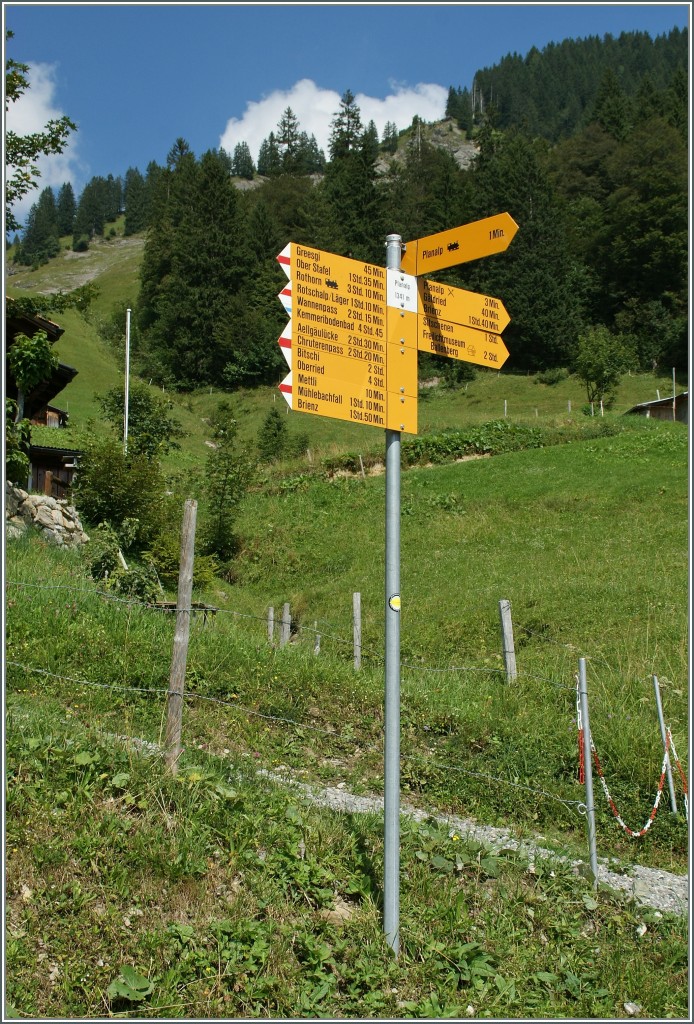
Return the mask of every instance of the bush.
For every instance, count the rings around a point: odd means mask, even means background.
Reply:
[[[75,479],[72,496],[83,517],[92,524],[107,523],[114,531],[123,550],[142,548],[153,541],[169,518],[176,521],[178,517],[174,514],[170,515],[165,485],[159,465],[140,454],[124,454],[121,444],[114,439],[108,438],[88,443],[80,463],[80,470]]]
[[[553,367],[538,373],[535,379],[537,383],[552,386],[557,384],[569,378],[569,372],[567,368],[561,367]]]
[[[101,523],[93,533],[85,554],[88,568],[93,579],[104,582],[107,588],[116,592],[148,602],[152,602],[158,597],[160,586],[155,568],[151,565],[128,565],[127,569],[122,564],[119,553],[120,541],[117,533],[106,523]]]
[[[285,448],[285,454],[289,457],[297,457],[305,454],[309,446],[310,442],[308,434],[302,433],[288,438]]]
[[[285,452],[288,430],[286,420],[274,405],[268,413],[259,430],[257,442],[258,451],[262,460],[268,462],[274,461],[281,458]]]
[[[158,536],[144,554],[144,559],[152,565],[161,581],[170,587],[176,588],[178,581],[180,562],[180,551],[181,543],[180,536],[168,531]],[[219,563],[214,555],[208,555],[197,553],[197,542],[193,568],[193,583],[194,587],[203,589],[212,586],[220,570]]]
[[[6,467],[6,479],[23,487],[27,484],[30,463],[28,454],[30,439],[30,422],[25,418],[16,423],[15,419],[17,404],[12,399],[6,399],[5,461]]]
[[[238,551],[239,543],[234,531],[238,507],[252,481],[254,469],[253,464],[247,452],[238,446],[237,426],[228,403],[221,401],[211,419],[212,431],[215,448],[209,453],[206,464],[206,505],[201,534],[201,547],[206,554],[213,555],[225,563],[230,561]]]

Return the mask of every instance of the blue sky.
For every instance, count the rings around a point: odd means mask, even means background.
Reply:
[[[48,118],[67,114],[79,126],[68,152],[42,167],[41,186],[71,181],[77,193],[93,175],[123,175],[130,166],[144,171],[151,159],[163,164],[175,138],[184,137],[197,154],[221,145],[231,152],[238,141],[247,141],[256,160],[259,143],[273,130],[287,105],[297,114],[300,124],[326,150],[331,120],[346,89],[355,93],[365,122],[373,118],[380,132],[387,119],[404,129],[416,114],[430,121],[443,116],[448,86],[470,87],[476,70],[496,64],[503,56],[571,38],[639,30],[655,36],[689,25],[688,3],[612,4],[298,3],[216,4],[3,3],[4,26],[16,36],[6,47],[6,55],[31,66],[31,89],[9,111],[7,125],[22,133],[39,130]]]

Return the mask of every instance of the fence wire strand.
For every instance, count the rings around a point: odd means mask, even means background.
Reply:
[[[184,699],[197,699],[209,701],[261,719],[327,736],[337,742],[346,740],[343,734],[289,718],[265,714],[238,703],[188,691],[182,695],[168,689],[149,689],[98,683],[89,680],[79,679],[9,660],[7,665],[53,678],[85,686],[91,686],[101,689],[137,692],[159,697],[178,695]],[[563,798],[549,792],[488,774],[476,772],[459,766],[432,759],[423,755],[401,754],[403,760],[422,762],[439,769],[457,772],[485,781],[525,791],[540,797],[556,801],[571,809],[585,807],[583,801]],[[132,742],[145,742],[140,738],[132,737]]]

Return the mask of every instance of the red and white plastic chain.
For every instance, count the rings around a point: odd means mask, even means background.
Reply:
[[[658,789],[652,810],[646,823],[640,831],[635,831],[627,826],[620,815],[607,787],[603,772],[592,737],[590,737],[590,746],[600,781],[608,803],[618,823],[627,834],[634,838],[642,837],[648,830],[655,819],[662,794],[666,772],[668,753],[671,741],[669,733],[667,735],[665,753],[662,765]]]
[[[667,741],[669,744],[673,759],[677,767],[682,783],[684,798],[685,818],[688,823],[688,787],[686,777],[682,767],[673,742],[671,733],[669,727],[666,731]]]

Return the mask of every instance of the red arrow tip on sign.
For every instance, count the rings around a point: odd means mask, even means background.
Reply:
[[[291,243],[288,243],[276,258],[282,267],[288,279],[291,273]]]

